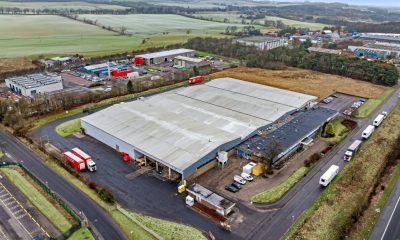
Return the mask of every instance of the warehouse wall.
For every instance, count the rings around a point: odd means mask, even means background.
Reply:
[[[114,149],[119,152],[124,152],[128,153],[131,158],[136,159],[141,158],[143,155],[132,146],[121,140],[97,128],[82,120],[81,119],[81,124],[83,129],[84,129],[86,134],[100,141]],[[117,150],[117,146],[118,144],[118,148]]]

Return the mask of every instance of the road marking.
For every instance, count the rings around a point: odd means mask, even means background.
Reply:
[[[384,231],[382,236],[381,239],[382,240],[384,237],[390,223],[395,211],[396,211],[398,203],[399,203],[400,197],[399,197],[394,208],[387,224]]]

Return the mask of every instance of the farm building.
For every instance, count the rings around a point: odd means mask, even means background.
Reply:
[[[265,155],[269,152],[268,146],[273,142],[276,142],[271,146],[278,147],[280,152],[273,160],[273,163],[286,158],[303,146],[312,142],[314,136],[324,124],[338,115],[337,111],[319,107],[320,108],[311,109],[305,112],[298,112],[298,115],[285,124],[270,132],[264,136],[260,135],[255,136],[242,143],[236,150],[237,156],[256,161],[269,157]]]
[[[194,58],[182,56],[178,56],[174,58],[174,65],[179,67],[182,68],[188,68],[186,69],[192,68],[195,66],[199,68],[203,67],[210,66],[210,62],[204,60],[199,58]]]
[[[40,73],[36,74],[31,74],[29,75],[10,78],[5,79],[5,83],[10,90],[15,92],[24,96],[30,97],[39,94],[47,93],[63,89],[63,85],[62,81],[61,76],[54,74],[49,74]]]
[[[82,127],[86,133],[118,151],[128,153],[132,159],[144,159],[145,163],[155,164],[158,171],[165,171],[165,175],[169,177],[177,175],[185,179],[199,175],[215,165],[218,152],[223,151],[229,151],[262,129],[286,115],[311,106],[317,99],[316,97],[230,78],[219,78],[202,85],[196,85],[172,92],[158,95],[128,103],[117,104],[98,112],[92,114],[81,119]]]
[[[166,62],[171,62],[173,61],[175,57],[179,56],[190,57],[194,57],[195,55],[195,50],[187,49],[175,49],[173,50],[164,51],[158,52],[145,54],[137,55],[135,57],[135,63],[138,63],[146,65],[156,64],[160,64]]]
[[[282,38],[275,38],[259,36],[255,36],[253,37],[249,37],[237,39],[234,40],[235,42],[243,44],[247,46],[254,46],[262,50],[268,50],[284,46],[284,39]]]

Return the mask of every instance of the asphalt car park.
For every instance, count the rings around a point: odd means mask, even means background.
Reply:
[[[348,108],[350,108],[353,104],[353,103],[358,101],[363,98],[340,93],[336,93],[330,96],[332,99],[329,103],[325,103],[321,102],[320,104],[325,108],[335,110],[341,113]]]

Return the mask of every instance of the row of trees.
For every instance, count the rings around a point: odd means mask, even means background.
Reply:
[[[186,43],[187,47],[228,57],[237,58],[244,61],[248,67],[254,67],[272,69],[282,69],[287,66],[291,66],[309,69],[326,73],[335,74],[347,77],[363,80],[377,84],[392,86],[396,84],[399,77],[399,74],[395,66],[383,62],[375,61],[368,61],[362,59],[330,54],[308,52],[306,48],[309,46],[309,43],[299,43],[291,48],[282,47],[263,52],[255,47],[246,46],[236,43],[229,39],[201,38],[193,38]]]

